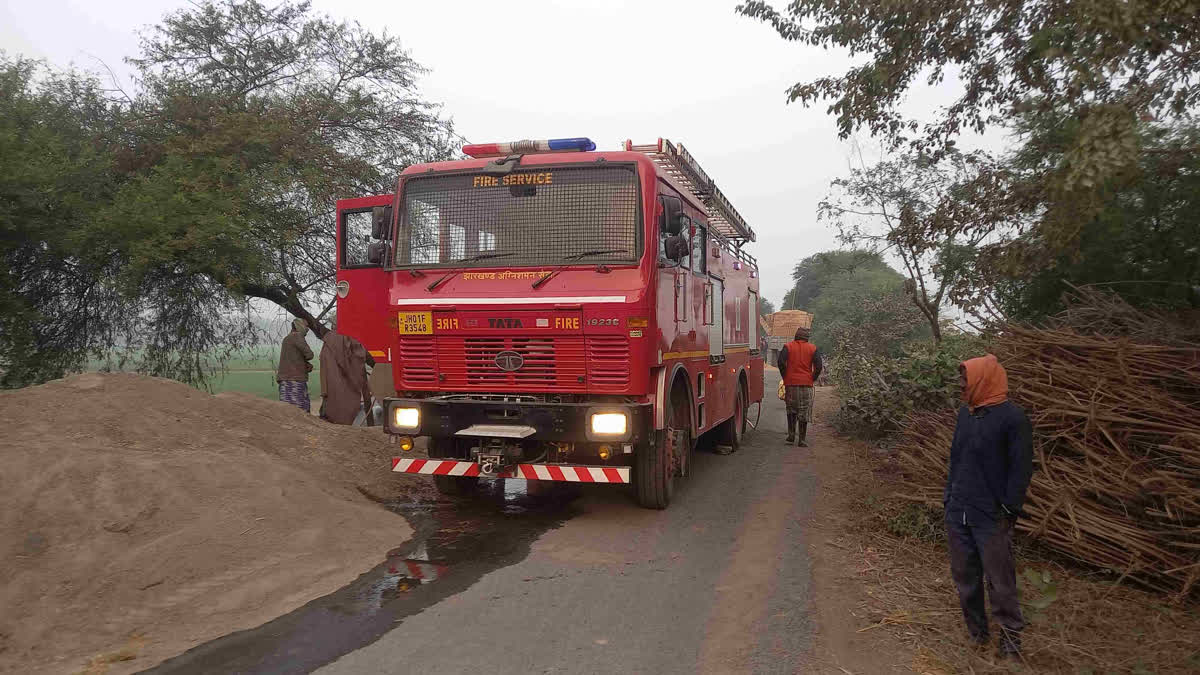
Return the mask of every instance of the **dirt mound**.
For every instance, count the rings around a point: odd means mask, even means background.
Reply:
[[[395,489],[387,470],[391,451],[379,430],[332,426],[285,404],[240,394],[210,395],[174,381],[120,374],[86,374],[0,395],[0,606],[0,670],[27,672],[125,672],[142,669],[213,637],[260,624],[351,581],[411,534],[405,522],[359,494],[362,487],[378,494]]]

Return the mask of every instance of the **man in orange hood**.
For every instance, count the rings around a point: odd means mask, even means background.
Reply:
[[[988,642],[989,630],[985,609],[984,582],[986,577],[993,617],[1001,628],[1000,656],[1019,659],[1021,631],[1024,625],[1019,606],[1012,548],[1012,533],[1032,475],[1031,426],[1023,410],[1008,400],[1007,374],[994,355],[989,354],[960,363],[960,382],[964,404],[959,411],[950,454],[950,464],[944,497],[952,576],[958,592],[970,640],[981,645]]]

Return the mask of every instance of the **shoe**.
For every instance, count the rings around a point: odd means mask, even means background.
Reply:
[[[1019,662],[1023,660],[1020,653],[1021,645],[1019,633],[1015,633],[1004,630],[1000,636],[997,647],[997,658],[1001,661],[1015,661]]]
[[[997,647],[996,656],[997,660],[1001,662],[1022,662],[1023,660],[1020,651],[1020,646],[1002,637]]]

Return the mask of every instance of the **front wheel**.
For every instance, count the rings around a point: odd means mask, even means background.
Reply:
[[[667,407],[666,429],[654,431],[654,445],[641,447],[635,459],[635,479],[638,503],[645,508],[664,509],[669,505],[674,492],[676,476],[686,475],[691,454],[690,404],[686,393],[676,389]]]
[[[733,415],[721,425],[721,442],[736,451],[741,447],[746,429],[747,409],[746,395],[744,390],[740,385],[737,391]]]

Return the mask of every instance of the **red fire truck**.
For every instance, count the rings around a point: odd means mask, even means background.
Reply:
[[[443,493],[464,493],[481,477],[582,482],[633,483],[642,506],[666,508],[677,477],[687,476],[698,438],[711,433],[718,444],[736,450],[746,428],[746,408],[763,397],[763,360],[759,340],[757,263],[742,247],[756,238],[752,230],[684,147],[665,140],[601,153],[585,138],[465,146],[469,159],[411,166],[399,178],[396,193],[338,202],[337,329],[362,341],[377,361],[371,388],[383,400],[385,428],[404,453],[393,461],[393,471],[432,475]],[[417,436],[428,438],[428,460],[409,455]]]

